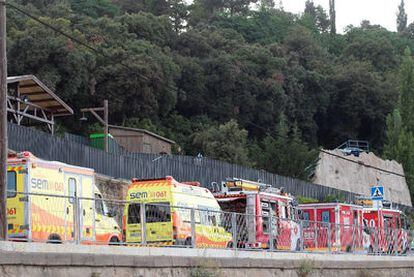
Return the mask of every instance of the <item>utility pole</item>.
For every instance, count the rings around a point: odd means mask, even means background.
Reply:
[[[331,25],[330,28],[331,34],[336,34],[336,15],[335,4],[335,0],[329,0],[329,6],[330,24]]]
[[[104,143],[104,149],[107,153],[109,150],[109,136],[108,138],[109,132],[109,117],[108,100],[104,100],[103,105],[103,107],[89,108],[80,109],[82,113],[88,112],[92,113],[97,120],[104,125],[104,136],[105,134]],[[103,115],[104,119],[96,112],[103,112],[104,116]],[[82,117],[81,120],[87,120],[86,118]]]
[[[108,114],[108,100],[104,100],[104,123],[105,121],[104,128],[104,133],[105,137],[104,144],[105,151],[108,152],[109,150],[109,139],[108,137],[109,133]]]
[[[0,71],[0,140],[0,241],[7,239],[7,210],[6,206],[7,196],[7,154],[8,150],[7,141],[7,68],[6,45],[6,0],[0,0]]]

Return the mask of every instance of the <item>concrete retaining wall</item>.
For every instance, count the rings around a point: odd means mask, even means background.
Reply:
[[[245,251],[160,248],[118,247],[98,246],[54,245],[23,243],[8,243],[0,243],[0,276],[78,276],[98,277],[115,276],[197,276],[201,277],[214,276],[254,277],[265,276],[333,276],[337,277],[362,276],[414,276],[414,257],[389,257],[354,255],[339,255],[288,253],[272,253]]]
[[[343,157],[343,159],[321,152],[319,161],[315,171],[314,183],[347,191],[366,196],[370,196],[370,186],[377,184],[378,178],[384,188],[384,198],[392,202],[408,206],[412,206],[411,202],[410,193],[405,178],[394,174],[389,174],[363,165],[372,166],[394,172],[404,176],[404,171],[402,165],[393,160],[384,160],[372,153],[361,153],[358,158],[352,155],[346,156],[339,150],[323,150],[336,155]]]

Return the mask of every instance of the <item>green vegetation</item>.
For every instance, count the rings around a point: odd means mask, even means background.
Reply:
[[[314,262],[313,260],[305,259],[306,260],[302,260],[300,264],[298,269],[297,270],[297,275],[301,277],[306,277],[310,275],[314,270]]]
[[[299,204],[319,203],[333,203],[337,202],[342,203],[346,201],[345,197],[342,195],[326,195],[321,201],[317,199],[314,198],[301,196],[297,196],[296,198]]]
[[[306,204],[315,203],[319,203],[319,200],[314,198],[307,197],[301,196],[297,196],[296,198],[299,204]]]
[[[184,154],[205,156],[252,166],[285,175],[306,179],[309,175],[308,166],[316,160],[319,147],[334,148],[349,138],[369,140],[374,151],[402,162],[407,173],[414,175],[412,131],[414,133],[413,63],[410,51],[414,50],[414,24],[408,24],[403,1],[400,6],[397,21],[399,33],[394,33],[364,20],[359,27],[350,25],[344,34],[337,34],[334,17],[336,13],[333,0],[329,13],[311,1],[306,2],[303,14],[297,15],[286,12],[269,0],[259,1],[257,10],[250,10],[251,0],[196,0],[191,4],[181,0],[11,0],[7,2],[18,6],[98,50],[103,55],[79,45],[9,7],[8,12],[8,75],[35,74],[77,110],[81,107],[99,105],[103,99],[109,99],[111,123],[146,128],[171,138],[178,143],[177,151]],[[69,131],[85,135],[89,130],[75,118],[63,119],[60,123]],[[410,184],[414,189],[414,180],[408,178]]]
[[[191,268],[189,274],[190,277],[216,277],[217,275],[215,273],[211,272],[208,270],[202,267],[193,267],[195,268]]]
[[[342,203],[346,201],[344,200],[346,200],[344,196],[340,194],[341,195],[326,195],[322,202],[326,203],[330,203],[337,202]]]

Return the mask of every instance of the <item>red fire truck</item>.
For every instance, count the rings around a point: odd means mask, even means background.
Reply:
[[[219,184],[213,184],[211,189],[223,211],[237,213],[236,225],[237,239],[237,247],[244,248],[270,248],[282,250],[298,250],[300,245],[300,239],[299,224],[295,220],[297,217],[294,207],[295,201],[293,197],[281,190],[262,183],[233,178]]]
[[[399,210],[388,208],[375,208],[369,207],[363,209],[363,217],[368,226],[373,248],[376,252],[386,252],[391,253],[395,251],[402,253],[405,253],[409,248],[407,227],[408,222],[404,213]]]
[[[302,204],[298,206],[301,211],[302,224],[303,244],[304,249],[310,251],[330,250],[334,252],[347,251],[345,252],[356,251],[369,250],[370,244],[370,237],[367,230],[364,225],[363,216],[363,206],[339,203],[314,203],[312,204]]]

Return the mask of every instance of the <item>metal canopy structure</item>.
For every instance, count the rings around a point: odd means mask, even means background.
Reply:
[[[48,129],[52,134],[54,131],[54,118],[60,116],[73,115],[73,110],[50,89],[43,83],[33,75],[25,75],[21,76],[7,77],[8,90],[7,99],[7,105],[8,119],[15,122],[19,125],[23,125],[25,118],[27,122],[39,122],[47,125]]]

